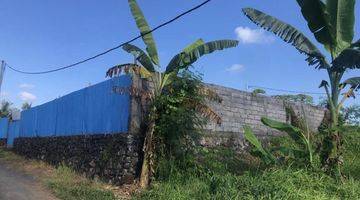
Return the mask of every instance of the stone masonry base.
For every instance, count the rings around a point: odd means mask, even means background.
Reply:
[[[139,169],[139,139],[127,134],[114,134],[112,135],[97,135],[75,136],[53,137],[21,138],[16,138],[14,142],[14,146],[13,150],[17,153],[31,159],[36,159],[41,160],[56,166],[63,164],[72,168],[76,171],[82,173],[88,177],[93,178],[97,178],[110,183],[119,185],[126,183],[132,183],[138,175]]]

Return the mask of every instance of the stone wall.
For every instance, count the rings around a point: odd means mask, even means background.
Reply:
[[[255,95],[251,93],[237,90],[216,85],[208,84],[208,87],[214,90],[223,100],[221,104],[210,102],[209,104],[222,118],[222,124],[218,125],[214,123],[210,123],[205,126],[204,136],[201,142],[204,146],[225,145],[229,145],[234,147],[237,149],[243,149],[245,146],[243,136],[243,125],[249,125],[257,136],[264,139],[283,134],[263,125],[260,120],[265,116],[278,121],[287,122],[287,115],[285,109],[285,105],[283,100],[273,98],[263,95]],[[294,110],[298,116],[302,116],[305,112],[306,119],[309,124],[309,128],[313,131],[316,131],[324,118],[325,110],[319,107],[297,103],[288,103]]]
[[[0,139],[0,147],[6,147],[7,141],[7,139]]]
[[[139,172],[139,138],[135,138],[131,135],[127,134],[115,134],[113,135],[98,135],[76,136],[52,137],[22,138],[15,139],[13,151],[30,159],[35,159],[44,161],[52,165],[57,166],[63,164],[72,168],[78,172],[82,173],[88,177],[93,178],[98,178],[104,181],[115,184],[132,183],[137,175],[138,170]]]

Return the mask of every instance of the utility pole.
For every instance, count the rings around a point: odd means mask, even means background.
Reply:
[[[2,60],[1,62],[0,73],[0,96],[1,94],[1,89],[4,75],[6,66],[5,61]]]

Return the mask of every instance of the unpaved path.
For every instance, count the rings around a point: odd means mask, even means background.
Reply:
[[[37,179],[32,176],[11,168],[11,167],[0,162],[0,200],[56,200],[56,198],[52,195],[47,190],[42,187]]]

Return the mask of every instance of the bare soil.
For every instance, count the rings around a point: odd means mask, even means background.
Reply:
[[[0,200],[58,200],[50,192],[41,185],[41,181],[37,179],[37,178],[33,176],[20,171],[10,165],[4,163],[0,161]]]

